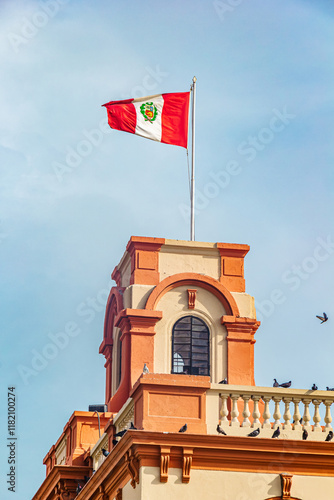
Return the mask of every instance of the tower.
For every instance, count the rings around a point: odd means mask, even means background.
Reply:
[[[58,440],[45,457],[47,476],[33,500],[100,500],[148,500],[178,498],[235,500],[310,500],[314,498],[334,498],[334,462],[331,406],[334,401],[334,393],[272,387],[256,387],[254,379],[254,335],[258,328],[253,298],[245,292],[244,259],[249,250],[248,245],[181,241],[158,238],[131,237],[124,254],[111,275],[116,284],[111,290],[106,306],[103,340],[99,352],[105,356],[106,380],[106,412],[74,412]]]

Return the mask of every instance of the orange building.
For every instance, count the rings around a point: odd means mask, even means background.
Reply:
[[[181,241],[158,238],[131,237],[121,261],[111,274],[117,285],[111,289],[106,308],[103,340],[99,350],[106,358],[106,411],[102,413],[90,412],[74,412],[58,440],[45,457],[46,477],[33,500],[140,500],[166,499],[261,500],[287,499],[310,500],[334,500],[334,444],[331,410],[334,394],[329,392],[254,386],[254,336],[259,326],[252,297],[245,292],[244,259],[249,250],[248,245]]]

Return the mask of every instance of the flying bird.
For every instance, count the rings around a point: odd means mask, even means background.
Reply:
[[[134,425],[132,421],[129,428],[131,430],[137,430],[137,429]]]
[[[329,432],[325,440],[327,442],[331,441],[333,437],[333,431],[329,431]]]
[[[277,427],[272,436],[272,438],[278,438],[280,434],[280,429],[281,428]]]
[[[259,435],[260,433],[260,428],[257,429],[246,435],[249,437],[255,437]]]
[[[328,391],[334,391],[334,387],[332,388],[331,388],[327,386],[326,389]]]
[[[109,453],[106,449],[102,448],[102,453],[104,457],[106,457],[110,454]]]
[[[316,316],[320,321],[321,319],[321,324],[327,321],[328,319],[328,317],[326,313],[324,311],[323,316]]]
[[[217,424],[217,428],[216,429],[218,433],[226,436],[227,435],[225,431],[218,425],[220,424]]]
[[[143,372],[145,374],[149,373],[149,370],[146,364],[147,363],[144,363]]]
[[[187,423],[185,423],[179,430],[178,432],[183,433],[187,431]]]
[[[315,391],[318,390],[318,387],[315,383],[313,384],[311,389]]]
[[[307,440],[308,436],[308,433],[306,429],[303,430],[302,438],[303,440]]]
[[[227,384],[227,378],[224,379],[219,382],[219,384]]]

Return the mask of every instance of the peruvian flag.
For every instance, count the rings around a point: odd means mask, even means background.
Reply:
[[[179,146],[187,148],[189,104],[190,92],[184,92],[182,93],[171,93],[155,95],[141,98],[116,101],[112,101],[103,105],[106,107],[108,115],[108,122],[111,128],[135,134],[160,142]]]

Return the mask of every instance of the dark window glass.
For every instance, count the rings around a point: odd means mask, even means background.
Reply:
[[[194,375],[201,375],[210,376],[210,354],[209,343],[210,341],[209,330],[205,322],[198,318],[191,316],[187,316],[176,322],[173,328],[172,337],[172,373],[182,373]]]

